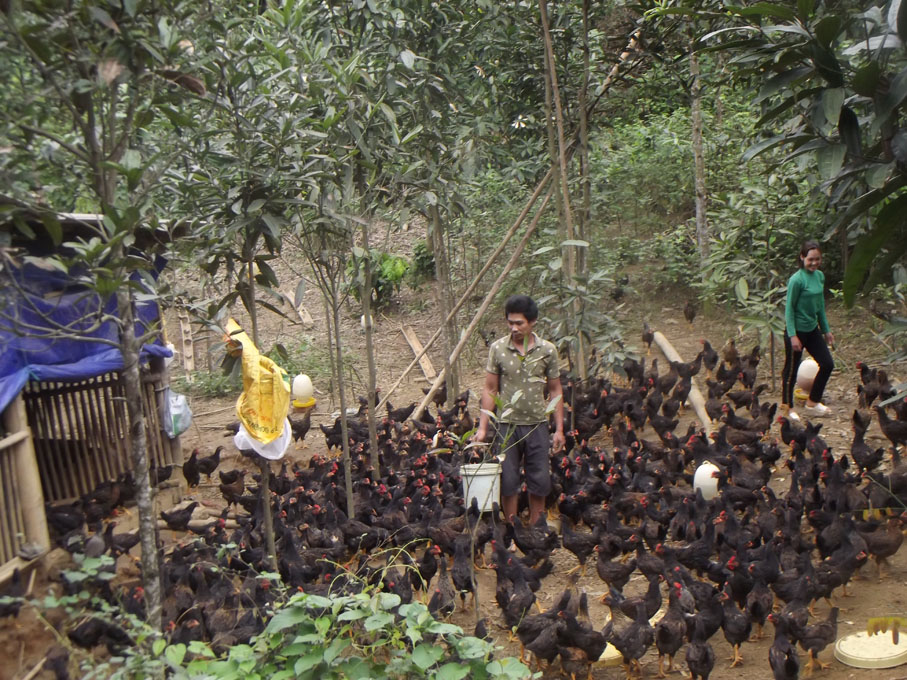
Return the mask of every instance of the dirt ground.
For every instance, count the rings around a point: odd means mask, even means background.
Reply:
[[[703,337],[719,349],[728,337],[736,337],[740,350],[749,350],[755,342],[754,336],[743,336],[730,319],[717,312],[701,312],[690,326],[683,319],[684,292],[658,290],[646,280],[645,267],[628,268],[634,290],[613,313],[624,329],[628,344],[637,348],[643,319],[663,333],[685,360],[693,359]],[[833,416],[825,419],[822,434],[839,454],[848,451],[851,439],[850,416],[856,405],[857,372],[854,366],[858,358],[877,366],[887,351],[872,336],[873,319],[861,309],[846,311],[832,304],[829,317],[837,337],[836,369],[826,393]],[[401,324],[409,324],[424,343],[438,327],[437,305],[427,286],[419,292],[404,288],[389,308],[375,316],[378,385],[386,391],[412,360],[413,353],[401,332]],[[907,576],[907,551],[901,550],[890,562],[890,576],[880,583],[873,563],[863,568],[865,579],[853,583],[851,598],[836,598],[841,608],[838,637],[865,629],[867,617],[889,614],[904,614]],[[30,610],[24,609],[17,622],[0,621],[0,651],[7,660],[0,664],[0,680],[21,678],[40,660],[50,635]],[[196,422],[180,441],[186,458],[195,446],[207,453],[222,443],[227,446],[221,469],[239,466],[241,460],[221,428],[235,419],[234,396],[216,399],[190,398]],[[711,639],[717,659],[711,678],[754,680],[772,677],[767,658],[772,633],[769,625],[766,639],[743,646],[744,665],[729,670],[730,647],[720,632]],[[296,325],[269,313],[261,315],[262,345],[309,335],[322,342],[325,331],[323,309],[315,286],[309,286],[303,303],[314,321],[310,327]],[[305,461],[315,452],[326,452],[325,441],[315,424],[331,422],[338,405],[331,402],[328,385],[316,384],[317,404],[305,450],[290,449],[287,459]],[[479,614],[491,621],[490,631],[506,654],[519,654],[518,644],[508,642],[494,599],[494,571],[479,572]],[[882,680],[907,678],[907,669],[865,670],[850,668],[835,660],[829,647],[819,657],[832,665],[831,670],[817,672],[815,677],[836,680],[873,677]],[[541,606],[550,606],[566,585],[564,573],[577,564],[574,555],[560,549],[552,556],[556,567],[537,593]],[[465,354],[461,389],[472,389],[471,409],[476,412],[486,349],[478,338]],[[578,580],[589,596],[591,617],[599,628],[606,622],[607,609],[597,601],[605,589],[590,558],[587,574]],[[365,380],[364,341],[357,312],[349,310],[343,321],[343,336],[352,355],[359,358],[357,370]],[[421,388],[429,385],[417,366],[390,399],[397,406],[422,398]],[[204,501],[210,514],[216,514],[223,503],[216,484],[193,490],[192,498]],[[451,620],[471,632],[476,620],[471,606],[456,612]],[[657,671],[657,656],[653,649],[641,660],[644,677],[653,677]],[[486,328],[496,337],[506,332],[499,310],[493,310]],[[622,668],[595,667],[594,678],[623,678]],[[874,446],[888,446],[874,421],[866,438]],[[770,382],[768,348],[764,348],[759,381]],[[637,573],[624,592],[640,593],[646,581]],[[779,468],[772,485],[778,489],[787,489],[786,468]],[[436,370],[444,365],[439,346],[428,351]],[[405,254],[415,236],[404,233],[396,244]],[[774,390],[762,400],[779,400],[780,379]],[[824,617],[828,606],[823,601],[816,605],[817,616]],[[778,348],[775,373],[780,372],[784,349]],[[682,649],[675,662],[686,672]],[[907,374],[902,366],[890,371],[902,378]],[[243,324],[243,314],[237,309],[236,318]],[[611,445],[606,437],[594,443]],[[701,375],[698,383],[705,393]],[[51,677],[44,672],[35,677]]]

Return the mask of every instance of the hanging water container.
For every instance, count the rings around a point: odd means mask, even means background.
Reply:
[[[311,379],[306,374],[298,374],[293,381],[292,388],[293,406],[298,409],[302,409],[309,408],[315,404],[314,389]]]

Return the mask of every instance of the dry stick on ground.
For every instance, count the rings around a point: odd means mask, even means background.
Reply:
[[[510,259],[484,299],[469,325],[463,332],[460,340],[449,358],[449,364],[455,362],[469,339],[509,273],[516,265],[522,252],[536,228],[554,190],[552,187],[544,198],[526,232],[516,247]],[[431,400],[445,378],[445,370],[442,369],[432,386],[414,412],[411,417],[414,421],[419,418],[426,406]]]

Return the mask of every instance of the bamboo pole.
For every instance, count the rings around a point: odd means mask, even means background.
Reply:
[[[47,404],[40,394],[27,385],[25,393],[30,403],[37,430],[35,434],[37,440],[36,444],[40,452],[39,463],[42,479],[47,485],[53,499],[58,499],[64,497],[61,482],[63,478],[61,465],[58,458],[55,454],[55,448],[53,440],[53,429]]]
[[[712,429],[712,422],[705,409],[705,404],[704,399],[695,382],[691,381],[691,388],[688,396],[688,400],[693,407],[701,423],[708,429]],[[672,345],[662,333],[655,331],[654,336],[654,340],[665,356],[671,361],[681,362],[683,360]]]
[[[541,217],[555,189],[553,188],[547,193],[527,229],[501,273],[488,292],[480,307],[467,327],[461,335],[460,340],[451,355],[449,362],[453,363],[462,351],[482,317],[510,272],[517,263],[523,250],[537,227]],[[426,395],[411,416],[412,420],[417,420],[431,400],[445,378],[445,370],[442,369]]]
[[[8,454],[0,451],[0,510],[2,510],[4,522],[0,522],[0,560],[4,563],[12,559],[16,554],[14,537],[15,529],[12,525],[11,521],[9,491],[10,473],[7,469]]]
[[[26,414],[24,401],[21,393],[5,411],[5,424],[8,431],[15,429],[27,432],[28,436],[15,446],[17,486],[25,533],[28,542],[37,544],[46,549],[50,547],[50,542],[44,509],[44,500],[36,458]]]
[[[533,206],[552,177],[552,172],[550,169],[538,184],[523,209],[497,247],[489,256],[486,262],[451,310],[448,316],[456,315],[469,298],[485,274],[489,270],[521,225],[531,210]],[[385,405],[388,399],[409,373],[420,361],[422,357],[443,332],[443,323],[438,328],[394,384],[388,389],[376,407],[376,412]]]

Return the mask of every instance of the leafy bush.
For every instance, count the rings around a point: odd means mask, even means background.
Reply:
[[[514,658],[492,659],[494,647],[488,642],[464,634],[458,626],[436,621],[423,603],[401,604],[399,595],[368,590],[355,594],[326,597],[304,593],[294,594],[285,605],[277,610],[264,631],[248,645],[235,645],[225,658],[217,659],[205,645],[177,646],[177,659],[189,651],[197,656],[182,667],[183,658],[173,665],[177,677],[203,676],[227,679],[257,680],[355,678],[412,678],[427,677],[455,680],[466,677],[495,679],[526,678],[531,675],[528,668]]]
[[[147,677],[206,678],[222,680],[343,679],[365,678],[382,679],[414,678],[512,680],[532,677],[529,669],[513,657],[494,658],[494,644],[465,634],[459,626],[435,620],[424,604],[417,602],[402,604],[400,596],[366,585],[350,572],[338,576],[334,584],[340,591],[327,596],[277,589],[285,600],[276,606],[263,631],[245,644],[233,644],[227,652],[218,656],[206,642],[169,643],[134,614],[128,614],[102,596],[104,584],[115,577],[115,563],[111,557],[89,558],[76,554],[76,568],[62,572],[65,580],[78,593],[58,597],[52,595],[29,601],[37,612],[60,608],[66,616],[65,628],[74,627],[89,616],[99,616],[119,628],[133,642],[106,660],[85,654],[81,664],[85,678],[128,680]],[[279,574],[265,574],[269,579],[279,581]]]
[[[420,240],[415,243],[413,250],[412,261],[408,274],[409,283],[412,288],[417,288],[424,282],[435,278],[435,260],[434,256],[428,249],[424,240]]]
[[[370,266],[372,295],[371,300],[376,307],[381,307],[388,304],[393,294],[398,292],[410,266],[408,261],[403,257],[380,251],[376,249],[370,249],[367,256]],[[346,274],[350,291],[356,300],[360,300],[360,290],[365,276],[364,265],[366,254],[363,249],[356,247],[353,251],[353,258],[347,263]]]
[[[651,270],[652,276],[656,283],[662,286],[682,285],[689,286],[694,283],[699,265],[699,252],[694,229],[690,223],[684,223],[674,228],[655,234],[651,242],[651,257],[660,261],[660,265]]]
[[[241,373],[232,371],[228,374],[216,370],[214,371],[196,371],[188,375],[175,376],[172,382],[175,390],[188,395],[209,398],[237,395],[242,389]]]

